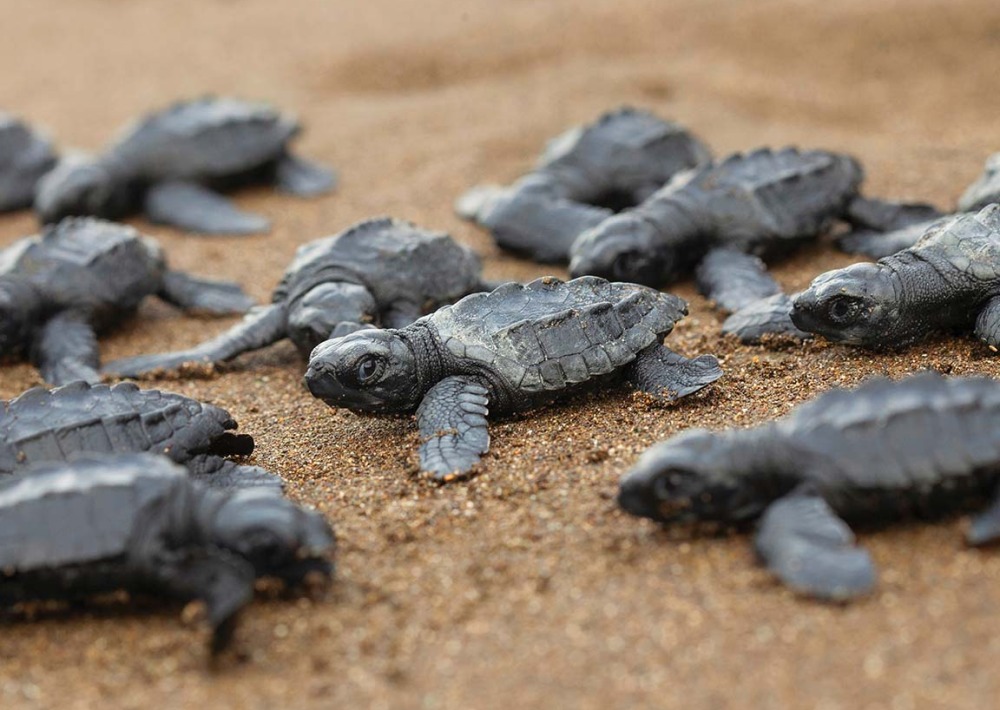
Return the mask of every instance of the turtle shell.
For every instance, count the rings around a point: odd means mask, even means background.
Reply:
[[[558,390],[614,371],[630,363],[639,352],[660,341],[687,312],[686,303],[678,297],[636,284],[609,282],[601,278],[586,276],[566,282],[549,276],[524,285],[508,283],[487,294],[473,294],[422,319],[433,327],[442,343],[455,357],[474,361],[500,375],[510,387],[528,393]]]
[[[35,184],[40,177],[54,166],[56,157],[50,141],[13,116],[0,111],[0,212],[30,207],[33,201]]]
[[[900,257],[908,251],[936,261],[944,260],[964,276],[982,284],[988,284],[991,292],[1000,287],[1000,205],[992,204],[975,213],[962,213],[935,223],[912,248],[899,253]],[[891,255],[886,260],[893,260],[895,256]]]
[[[190,486],[185,470],[163,457],[150,454],[130,454],[122,456],[85,457],[71,462],[48,463],[28,468],[23,473],[0,482],[0,568],[8,575],[71,565],[80,565],[119,557],[127,553],[137,526],[149,521],[151,507],[178,494]]]
[[[203,97],[195,100],[177,103],[161,111],[147,115],[128,128],[107,152],[111,163],[134,178],[156,181],[173,179],[204,180],[234,176],[262,166],[278,158],[283,152],[288,142],[300,129],[295,119],[284,116],[271,106],[232,98]]]

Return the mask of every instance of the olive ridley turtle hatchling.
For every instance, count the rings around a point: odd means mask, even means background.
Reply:
[[[573,277],[587,274],[661,287],[688,273],[714,249],[726,249],[730,255],[710,262],[698,280],[707,296],[732,311],[750,310],[731,317],[726,329],[745,340],[754,340],[768,332],[802,336],[788,318],[789,301],[758,260],[736,258],[735,252],[766,257],[783,255],[825,232],[836,217],[889,229],[913,219],[911,206],[884,203],[857,195],[864,173],[856,160],[846,155],[817,150],[761,148],[744,154],[740,153],[681,174],[638,206],[620,213],[581,234],[572,245],[570,270]],[[735,280],[749,285],[724,295],[717,291]]]
[[[313,351],[305,379],[312,394],[330,405],[362,413],[390,413],[415,411],[421,435],[420,468],[446,481],[468,472],[489,448],[487,414],[523,410],[556,397],[576,386],[620,372],[638,389],[669,401],[697,391],[722,376],[717,360],[706,354],[690,361],[662,345],[662,340],[688,311],[684,300],[643,286],[587,277],[565,282],[548,276],[525,285],[508,282],[489,293],[473,294],[400,330],[361,331],[325,342]]]
[[[995,351],[1000,344],[1000,205],[992,204],[977,213],[964,213],[939,221],[912,247],[883,258],[875,263],[860,263],[819,275],[807,289],[794,297],[791,318],[798,327],[834,341],[874,348],[893,348],[905,346],[935,331],[946,330],[972,331]]]
[[[876,572],[868,553],[857,546],[847,522],[876,525],[914,517],[934,518],[993,501],[986,511],[974,519],[967,535],[969,544],[980,545],[1000,539],[1000,383],[985,377],[947,378],[929,371],[897,381],[874,377],[854,390],[830,390],[778,420],[754,428],[720,431],[688,430],[649,449],[621,481],[618,501],[627,512],[666,523],[706,521],[737,525],[759,519],[755,546],[765,565],[787,585],[804,594],[832,600],[846,600],[868,592],[875,586]]]
[[[111,329],[136,310],[143,298],[153,294],[184,310],[223,316],[247,312],[255,303],[234,283],[206,280],[168,269],[161,249],[155,241],[138,233],[134,228],[93,218],[70,218],[46,227],[40,236],[27,237],[0,251],[0,359],[27,356],[38,365],[44,380],[56,385],[80,379],[92,382],[100,380],[97,334]]]
[[[56,154],[50,141],[21,120],[0,110],[0,212],[11,211],[30,208],[33,203],[36,185],[39,179],[56,164]]]
[[[257,490],[218,491],[189,480],[185,470],[163,456],[146,453],[83,456],[73,461],[38,464],[0,482],[0,604],[6,606],[38,600],[73,600],[118,590],[203,601],[213,633],[211,647],[217,653],[229,643],[238,612],[251,601],[257,577],[275,577],[294,587],[311,576],[330,577],[335,540],[329,524],[317,512],[306,510],[286,499]]]
[[[208,485],[222,488],[254,486],[279,491],[283,483],[280,477],[259,467],[235,463],[226,456],[247,456],[253,452],[254,441],[251,435],[233,433],[238,424],[227,410],[174,393],[140,389],[132,383],[121,383],[111,387],[78,381],[55,389],[33,388],[14,399],[0,403],[0,474],[16,473],[26,466],[41,462],[66,460],[80,453],[109,453],[152,452],[165,455],[188,469],[193,477]]]
[[[127,358],[106,364],[104,372],[120,376],[138,376],[178,368],[186,364],[217,364],[233,359],[242,353],[264,347],[285,338],[290,338],[305,358],[315,346],[333,336],[345,334],[374,323],[397,328],[408,325],[423,314],[485,287],[481,280],[481,264],[475,253],[445,234],[427,231],[404,221],[382,218],[361,222],[336,235],[314,241],[300,247],[295,258],[274,293],[271,305],[253,310],[243,322],[211,340],[184,351]]]
[[[36,212],[44,222],[53,222],[67,216],[83,214],[116,219],[141,210],[151,221],[194,232],[244,234],[266,232],[270,226],[265,218],[242,211],[216,191],[248,184],[268,183],[285,192],[301,196],[315,196],[332,190],[335,180],[333,172],[292,155],[287,144],[301,131],[297,121],[265,104],[224,97],[206,97],[178,103],[140,119],[98,157],[73,156],[64,160],[39,182],[35,203]]]
[[[488,229],[500,247],[524,254],[539,262],[565,262],[568,258],[570,245],[579,233],[601,222],[617,211],[640,203],[677,173],[705,162],[710,158],[709,150],[683,127],[640,109],[623,107],[605,113],[592,123],[570,129],[550,141],[533,170],[508,187],[484,186],[473,188],[456,202],[456,213]]]

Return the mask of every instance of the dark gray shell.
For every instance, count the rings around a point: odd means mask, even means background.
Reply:
[[[112,459],[84,457],[73,461],[41,464],[0,482],[0,568],[9,573],[21,573],[67,565],[79,565],[118,558],[127,553],[137,527],[145,521],[152,506],[177,495],[190,486],[186,471],[162,456],[136,454]]]
[[[131,177],[155,181],[173,179],[203,180],[240,174],[271,162],[283,153],[288,142],[300,130],[297,122],[265,104],[221,97],[204,97],[195,100],[177,103],[164,110],[150,114],[129,127],[107,152],[110,161],[117,164]]]
[[[991,205],[976,213],[966,213],[936,222],[913,247],[899,254],[912,253],[922,257],[945,261],[966,277],[970,277],[980,285],[1000,286],[1000,205]]]
[[[45,228],[41,235],[22,239],[0,252],[0,275],[14,273],[27,278],[45,294],[49,306],[60,310],[69,308],[91,311],[99,325],[103,310],[117,313],[133,310],[143,298],[158,291],[162,283],[165,267],[164,257],[157,243],[128,226],[91,218],[70,218]]]
[[[164,454],[175,462],[182,463],[209,449],[213,442],[237,424],[226,410],[176,394],[152,390],[141,390],[133,383],[121,383],[111,387],[77,382],[54,389],[35,388],[2,405],[0,413],[0,473],[10,473],[32,463],[64,460],[78,452],[110,453],[149,452]]]
[[[0,112],[0,212],[27,208],[32,205],[36,181],[56,164],[56,156],[50,141],[20,120],[4,112]]]
[[[987,159],[982,175],[972,184],[965,191],[958,201],[958,210],[963,211],[970,211],[979,210],[991,203],[1000,202],[1000,153],[995,153]]]
[[[434,327],[442,343],[455,356],[480,362],[501,375],[511,387],[530,392],[561,389],[614,371],[629,363],[644,349],[659,342],[687,312],[686,303],[678,297],[635,284],[614,283],[595,277],[582,277],[566,282],[548,276],[525,285],[508,283],[490,293],[473,294],[422,319]]]
[[[432,308],[437,304],[450,302],[476,289],[480,282],[481,265],[478,256],[470,249],[456,242],[446,234],[424,230],[406,221],[384,218],[361,222],[336,235],[300,246],[295,257],[273,295],[273,302],[291,302],[318,285],[329,282],[349,282],[365,286],[381,309],[401,300]]]

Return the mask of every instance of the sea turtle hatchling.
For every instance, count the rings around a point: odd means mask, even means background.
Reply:
[[[992,204],[977,213],[964,213],[936,222],[914,246],[883,258],[875,263],[860,263],[819,275],[807,289],[794,298],[790,318],[800,328],[833,341],[873,348],[895,348],[904,346],[939,330],[972,331],[995,351],[1000,345],[1000,205]]]
[[[216,191],[253,183],[268,183],[287,193],[309,197],[331,191],[336,181],[332,172],[290,154],[288,144],[301,131],[298,122],[265,104],[221,97],[205,97],[178,103],[140,119],[98,157],[70,156],[59,164],[39,182],[34,208],[43,222],[54,222],[71,215],[90,215],[114,219],[142,210],[151,221],[194,232],[244,234],[265,232],[270,227],[267,219],[242,211]]]
[[[40,236],[23,238],[0,252],[0,358],[28,357],[37,364],[45,381],[57,385],[76,380],[100,381],[97,334],[111,329],[134,312],[145,297],[153,294],[184,310],[221,316],[247,312],[254,302],[234,283],[205,280],[168,269],[160,245],[130,227],[93,218],[71,218],[45,228]]]
[[[232,433],[238,426],[230,413],[218,407],[177,394],[152,390],[142,390],[132,383],[121,383],[111,387],[78,381],[55,389],[33,388],[10,401],[0,402],[0,474],[16,473],[26,466],[41,462],[66,460],[80,453],[112,453],[151,452],[163,454],[187,468],[193,477],[208,485],[221,488],[254,486],[280,490],[282,478],[259,467],[235,463],[226,456],[246,456],[253,452],[255,440],[249,435]]]
[[[667,401],[698,391],[722,375],[715,357],[704,355],[690,361],[663,346],[662,340],[688,311],[684,300],[643,286],[587,277],[565,282],[548,276],[525,285],[508,282],[490,293],[474,294],[443,308],[400,330],[361,331],[325,342],[313,351],[305,379],[312,394],[334,407],[345,407],[359,413],[397,413],[415,411],[421,436],[420,469],[446,481],[468,472],[489,448],[487,414],[523,410],[556,397],[577,386],[621,372],[637,388]]]
[[[578,234],[606,219],[619,210],[639,204],[677,173],[705,162],[710,158],[709,150],[683,127],[640,109],[623,107],[604,113],[592,123],[570,129],[550,141],[533,170],[508,187],[479,186],[464,194],[456,203],[456,212],[489,230],[500,247],[527,255],[538,262],[563,262],[568,259],[569,249]]]
[[[178,368],[186,364],[220,364],[248,351],[259,349],[285,338],[290,338],[304,358],[322,341],[375,323],[396,328],[403,327],[440,305],[453,302],[472,292],[483,290],[479,257],[444,233],[429,232],[402,220],[379,218],[361,222],[340,233],[302,245],[272,296],[272,304],[254,310],[239,324],[215,338],[187,350],[128,358],[106,364],[104,373],[135,377]]]
[[[39,179],[56,164],[56,155],[51,142],[44,136],[16,117],[0,111],[0,212],[19,210],[32,207],[36,185]]]
[[[880,526],[904,518],[942,516],[993,500],[991,507],[973,520],[966,539],[979,546],[1000,539],[1000,382],[984,377],[948,378],[929,371],[897,381],[874,377],[854,390],[830,390],[778,420],[752,428],[720,431],[688,430],[649,449],[621,480],[618,501],[627,512],[668,524],[704,521],[735,526],[757,520],[756,551],[769,569],[787,585],[804,594],[831,600],[845,600],[870,592],[876,581],[875,567],[844,521]]]
[[[222,491],[201,486],[189,479],[184,469],[162,456],[144,453],[79,457],[73,461],[38,464],[0,482],[0,605],[6,606],[38,600],[72,600],[119,590],[204,602],[212,632],[211,651],[220,651],[229,643],[238,612],[252,600],[256,577],[275,577],[295,587],[311,576],[330,577],[335,540],[330,526],[321,516],[286,499],[257,490]]]

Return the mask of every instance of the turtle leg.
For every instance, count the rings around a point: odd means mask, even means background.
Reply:
[[[285,484],[281,477],[258,466],[239,464],[215,454],[203,454],[194,457],[184,463],[191,473],[191,478],[210,487],[228,489],[258,487],[273,489],[279,494]]]
[[[152,222],[168,225],[182,230],[207,234],[233,234],[240,235],[264,233],[270,229],[270,222],[261,216],[240,210],[227,198],[197,183],[178,181],[167,181],[152,185],[146,193],[144,207],[145,214]]]
[[[764,262],[758,257],[733,249],[721,248],[710,250],[699,264],[695,272],[696,284],[700,293],[713,302],[720,308],[731,313],[762,299],[772,296],[781,292],[780,286],[770,275]]]
[[[791,319],[792,301],[791,297],[783,293],[779,293],[770,297],[759,300],[733,313],[722,324],[722,333],[734,335],[743,343],[758,343],[765,335],[779,335],[802,340],[811,339],[813,335],[797,328]]]
[[[716,358],[710,355],[702,355],[693,359],[686,358],[674,352],[662,344],[656,344],[640,352],[628,370],[627,377],[634,387],[667,402],[673,401],[698,391],[721,377],[723,373]]]
[[[994,543],[1000,538],[1000,486],[994,494],[994,500],[988,508],[971,519],[966,535],[966,540],[969,545],[978,546]]]
[[[55,385],[62,385],[73,381],[82,380],[92,384],[100,382],[99,365],[99,349],[96,335],[87,317],[83,314],[65,311],[50,319],[43,325],[32,347],[32,359],[38,367],[45,381]]]
[[[885,232],[869,229],[855,229],[837,238],[836,243],[838,248],[846,253],[863,255],[873,259],[880,259],[912,246],[930,229],[937,225],[939,220],[932,219],[928,221],[915,223],[889,232]]]
[[[770,571],[796,592],[828,601],[844,601],[869,593],[876,583],[876,571],[868,553],[855,545],[855,538],[851,530],[835,513],[819,494],[808,487],[801,487],[768,506],[761,518],[755,538],[755,551]]]
[[[312,197],[327,193],[333,190],[337,183],[337,176],[334,171],[316,163],[311,162],[289,153],[285,153],[277,162],[275,169],[275,187],[283,192],[302,197]]]
[[[855,228],[886,232],[894,231],[913,225],[938,219],[945,214],[928,203],[909,203],[888,201],[858,196],[849,202],[842,217]]]
[[[1000,347],[1000,295],[987,301],[978,314],[975,327],[975,334],[995,353]]]
[[[419,304],[408,301],[396,301],[390,305],[383,315],[382,320],[384,326],[388,328],[399,329],[409,325],[422,316],[422,310]]]
[[[253,299],[244,292],[241,286],[233,282],[199,278],[183,272],[169,270],[164,274],[162,286],[158,294],[161,299],[184,311],[204,313],[210,315],[244,314],[256,305]]]
[[[139,356],[112,361],[104,366],[102,373],[120,377],[138,377],[158,372],[175,370],[186,364],[217,364],[229,361],[243,353],[263,348],[286,337],[286,310],[281,304],[254,308],[236,325],[214,338],[187,350]]]
[[[488,414],[488,390],[474,379],[462,376],[452,376],[441,380],[428,391],[417,410],[416,415],[421,439],[420,452],[420,469],[431,474],[438,480],[451,481],[469,472],[489,449]]]

